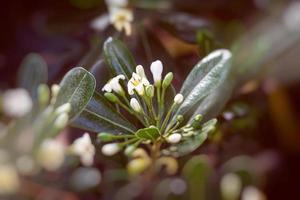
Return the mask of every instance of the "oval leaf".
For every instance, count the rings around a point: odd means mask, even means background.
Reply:
[[[114,76],[121,74],[125,76],[127,80],[129,80],[136,66],[136,64],[131,54],[126,46],[120,41],[114,38],[110,37],[111,38],[108,38],[104,44],[104,49],[105,60],[106,62],[109,66]]]
[[[32,53],[31,53],[24,58],[21,64],[21,66],[18,72],[18,85],[28,91],[33,99],[37,99],[37,89],[39,85],[47,82],[48,73],[47,69],[47,65],[43,58],[38,54]]]
[[[189,111],[193,107],[200,103],[203,98],[210,94],[215,88],[225,80],[228,75],[231,65],[231,53],[227,50],[223,49],[221,50],[217,50],[213,52],[200,61],[189,74],[184,83],[180,92],[184,97],[184,101],[179,107],[173,117],[173,123],[177,115],[179,114],[183,115]]]
[[[140,129],[134,134],[139,138],[149,140],[155,141],[160,135],[160,134],[159,130],[155,127],[147,127],[149,128]]]
[[[117,112],[103,96],[95,92],[93,96],[88,104],[82,113],[76,118],[72,124],[72,126],[94,132],[108,132],[113,134],[126,133],[133,133],[137,130],[133,125],[118,114]]]
[[[70,119],[74,118],[76,116],[81,113],[86,106],[90,100],[94,92],[96,84],[95,77],[94,79],[93,75],[83,68],[79,67],[78,67],[71,69],[64,77],[60,84],[60,90],[57,96],[57,99],[54,106],[56,108],[66,103],[70,103],[71,105],[71,111],[69,114]]]

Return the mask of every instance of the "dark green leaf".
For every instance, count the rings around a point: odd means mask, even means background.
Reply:
[[[81,113],[86,106],[90,100],[94,92],[96,84],[96,82],[92,74],[86,70],[80,67],[76,67],[76,68],[71,69],[64,77],[60,84],[60,90],[58,94],[57,99],[54,106],[56,108],[66,103],[70,103],[71,105],[71,111],[69,114],[70,119],[74,118],[76,116]]]
[[[177,110],[174,116],[172,121],[174,122],[177,115],[179,114],[183,115],[189,111],[193,107],[199,104],[203,99],[205,97],[211,93],[221,84],[225,81],[227,77],[231,67],[231,53],[227,50],[223,49],[221,50],[217,50],[213,52],[200,61],[189,74],[181,89],[180,93],[184,96],[184,101]]]
[[[117,75],[122,74],[127,78],[125,79],[129,80],[134,70],[135,70],[136,64],[131,54],[126,46],[120,41],[114,38],[109,37],[104,44],[104,50],[105,60],[108,65],[114,76]]]
[[[30,93],[31,97],[35,100],[37,99],[37,89],[39,85],[47,82],[47,78],[48,74],[47,69],[47,65],[43,58],[40,55],[32,53],[32,54],[27,55],[22,62],[18,74],[18,85],[23,88],[24,88]]]
[[[155,127],[147,127],[149,128],[140,129],[134,134],[139,138],[149,140],[155,141],[160,135],[160,134],[159,130]]]
[[[187,138],[181,142],[175,145],[173,145],[167,149],[164,150],[164,153],[167,155],[171,154],[172,155],[176,157],[183,156],[192,152],[202,145],[206,140],[208,138],[208,134],[212,132],[215,128],[217,121],[216,119],[213,119],[203,124],[201,129],[197,131],[195,136],[192,136]]]
[[[94,132],[107,132],[115,134],[124,133],[134,133],[136,129],[133,125],[118,114],[117,112],[109,103],[103,96],[95,92],[89,103],[81,114],[76,118],[72,124],[73,126]]]

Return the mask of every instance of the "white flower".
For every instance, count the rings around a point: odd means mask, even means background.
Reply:
[[[119,152],[120,148],[118,144],[114,143],[109,143],[111,144],[105,144],[102,148],[102,153],[107,156],[111,156],[114,155]]]
[[[14,167],[7,164],[1,164],[0,167],[0,195],[6,195],[15,193],[18,189],[20,184],[19,179],[17,172],[17,171]]]
[[[19,89],[8,90],[4,93],[2,102],[3,110],[8,116],[13,117],[21,117],[28,113],[31,109],[33,105],[31,98],[27,91],[24,89],[19,88]]]
[[[183,101],[183,95],[181,94],[177,94],[174,98],[174,103],[177,104],[181,104]]]
[[[63,164],[65,156],[65,146],[61,143],[53,139],[47,139],[43,141],[38,151],[37,158],[38,163],[45,169],[50,171],[54,171],[58,169]]]
[[[150,67],[151,73],[152,71],[153,78],[155,85],[160,85],[162,77],[163,65],[161,61],[159,60],[152,62],[151,66]]]
[[[131,78],[128,82],[128,93],[131,95],[135,94],[134,93],[134,89],[140,96],[144,95],[145,91],[145,87],[149,85],[151,85],[150,84],[145,74],[143,67],[140,65],[139,64],[136,68],[136,74],[135,72],[133,73]]]
[[[244,200],[266,200],[266,198],[264,194],[259,190],[255,187],[253,186],[249,186],[247,187],[243,190],[241,199]]]
[[[241,180],[238,175],[237,175],[233,173],[229,173],[225,175],[224,175],[221,180],[220,187],[223,199],[239,199],[240,194],[242,186],[242,184]]]
[[[170,144],[175,144],[179,142],[180,142],[181,138],[182,138],[181,134],[177,133],[173,133],[175,134],[171,134],[171,135],[167,137],[167,142],[172,143]]]
[[[136,100],[138,99],[132,98],[130,101],[130,105],[134,111],[140,113],[142,109],[138,101]]]
[[[131,25],[132,20],[133,22],[133,13],[130,9],[117,7],[111,7],[110,12],[110,21],[118,31],[120,31],[124,30],[126,35],[131,35],[132,30]]]
[[[106,4],[109,6],[111,6],[124,7],[128,5],[128,0],[106,0]]]
[[[124,92],[121,85],[120,85],[119,81],[121,80],[125,80],[125,76],[123,75],[119,75],[115,77],[108,81],[108,83],[104,85],[104,88],[103,86],[102,91],[108,92],[112,92],[113,91],[117,93],[118,94],[122,94]]]
[[[88,133],[86,133],[81,137],[79,138],[74,141],[71,147],[72,151],[75,155],[79,156],[81,161],[83,165],[87,166],[91,166],[93,164],[95,152],[95,148],[91,141],[91,139]]]

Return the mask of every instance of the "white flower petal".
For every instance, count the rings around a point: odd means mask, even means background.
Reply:
[[[160,82],[162,77],[163,65],[161,61],[159,60],[152,62],[151,66],[150,67],[151,72],[152,72],[154,83],[158,83]]]

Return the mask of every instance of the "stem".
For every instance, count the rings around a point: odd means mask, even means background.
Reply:
[[[139,138],[135,138],[137,137],[130,139],[124,142],[118,144],[122,147],[125,146],[128,144],[135,142],[139,140]]]
[[[164,120],[160,130],[162,134],[164,132],[164,128],[165,129],[170,117],[172,112],[174,109],[176,104],[173,104],[167,114]]]
[[[146,118],[145,121],[135,112],[132,111],[128,106],[123,103],[119,101],[118,104],[128,112],[138,118],[141,123],[145,126],[150,126],[148,125],[149,123]]]

